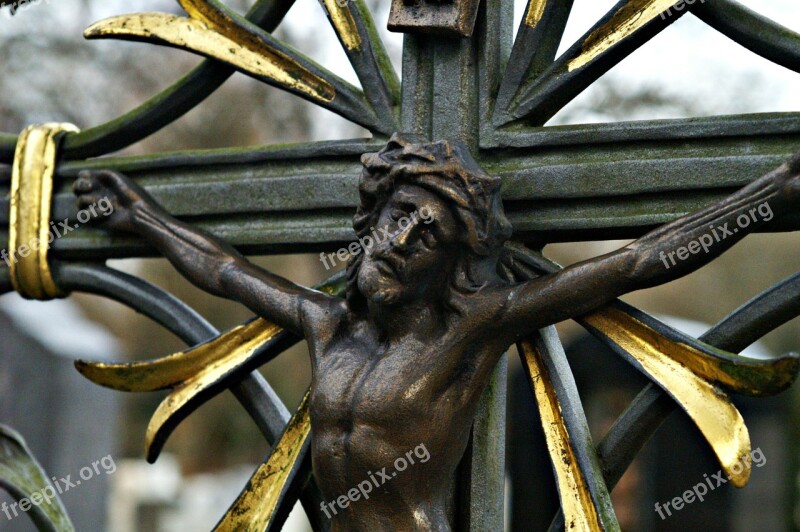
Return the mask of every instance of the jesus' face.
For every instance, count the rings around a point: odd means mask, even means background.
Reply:
[[[458,224],[450,208],[442,198],[420,186],[404,184],[398,187],[381,212],[376,229],[383,235],[379,242],[367,250],[358,273],[358,287],[362,294],[372,302],[385,305],[395,305],[427,297],[438,297],[447,284],[458,252]]]

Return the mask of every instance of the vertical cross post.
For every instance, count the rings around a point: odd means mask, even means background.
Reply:
[[[405,35],[403,69],[402,129],[432,140],[458,138],[466,142],[474,154],[478,155],[481,126],[495,96],[501,73],[502,57],[507,57],[510,50],[513,9],[512,3],[495,0],[487,0],[481,4],[472,36],[468,38],[428,33],[423,29]],[[473,430],[471,442],[461,466],[459,477],[462,484],[457,495],[457,519],[460,530],[502,530],[504,526],[505,450],[505,426],[507,361],[505,357],[496,369],[480,403]],[[437,9],[437,5],[430,4],[427,9]]]

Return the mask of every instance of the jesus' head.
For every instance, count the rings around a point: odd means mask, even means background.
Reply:
[[[384,305],[394,305],[425,297],[440,297],[448,307],[458,310],[458,300],[497,280],[497,261],[504,242],[510,237],[511,227],[504,214],[500,194],[500,181],[481,170],[464,144],[458,141],[423,142],[407,135],[395,134],[382,151],[362,156],[364,168],[359,187],[361,203],[354,220],[354,228],[359,238],[378,234],[387,235],[364,253],[352,257],[348,266],[348,300],[352,308],[363,308],[369,300]],[[402,223],[421,218],[432,219],[431,223]]]

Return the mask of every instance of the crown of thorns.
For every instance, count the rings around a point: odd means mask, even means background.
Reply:
[[[423,142],[416,136],[395,134],[384,149],[379,152],[362,155],[362,161],[365,171],[361,181],[362,211],[374,209],[379,199],[388,197],[397,185],[403,183],[418,185],[430,190],[448,200],[454,208],[455,213],[466,229],[462,237],[472,250],[480,255],[489,255],[496,251],[511,235],[511,227],[504,214],[500,194],[500,180],[485,173],[472,157],[466,145],[459,140],[430,142]]]

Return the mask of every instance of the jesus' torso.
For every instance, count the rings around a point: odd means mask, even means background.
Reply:
[[[308,335],[313,367],[311,409],[313,467],[325,500],[333,503],[364,482],[374,480],[368,500],[341,499],[347,506],[335,505],[330,512],[335,530],[382,530],[405,523],[400,529],[449,530],[456,469],[467,444],[478,400],[485,386],[481,364],[501,347],[477,344],[466,338],[458,322],[449,324],[434,338],[419,338],[412,334],[389,341],[380,341],[367,320],[343,323],[334,319],[334,326],[323,327],[324,334]],[[423,448],[430,454],[424,463],[412,451]],[[404,461],[409,464],[402,472],[395,469]]]

